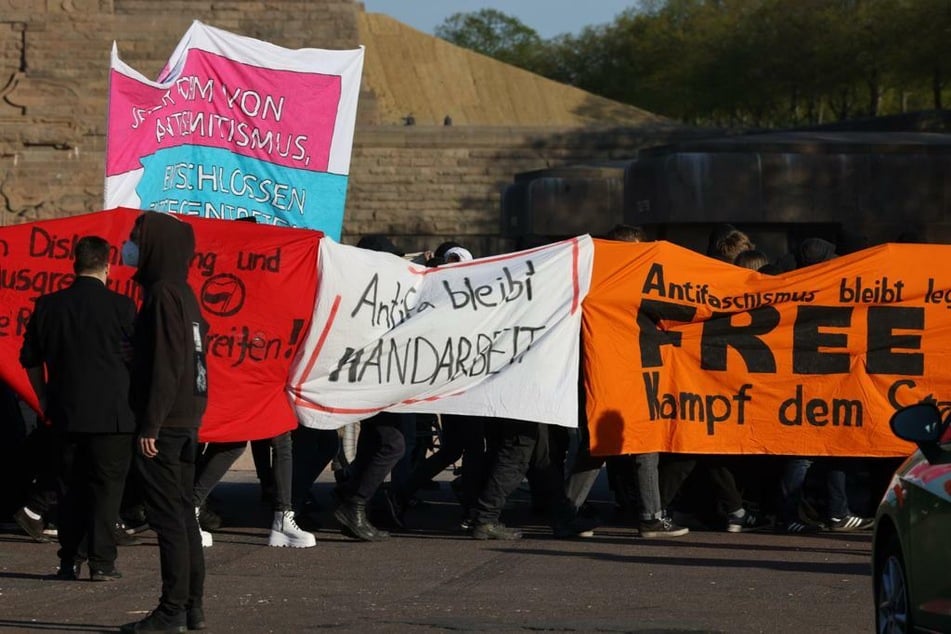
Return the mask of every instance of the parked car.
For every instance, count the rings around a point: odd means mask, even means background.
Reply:
[[[951,632],[951,432],[949,421],[933,403],[922,403],[898,410],[891,419],[891,427],[896,436],[914,443],[919,447],[897,470],[878,508],[873,545],[873,572],[877,630],[880,634],[907,632]]]

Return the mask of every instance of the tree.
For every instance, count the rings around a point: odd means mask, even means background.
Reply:
[[[435,35],[458,46],[472,50],[504,62],[534,71],[543,63],[546,46],[544,41],[537,32],[524,24],[516,18],[494,9],[483,9],[477,12],[453,14],[434,30]]]
[[[546,41],[516,19],[494,10],[451,16],[436,33],[454,43],[599,95],[694,124],[753,127],[780,127],[819,124],[829,120],[897,113],[911,109],[945,106],[951,84],[951,64],[946,53],[951,32],[951,0],[640,0],[612,22]]]

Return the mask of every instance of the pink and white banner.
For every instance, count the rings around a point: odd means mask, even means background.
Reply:
[[[311,428],[334,428],[369,417],[381,411],[468,414],[515,419],[577,427],[577,409],[581,304],[589,289],[593,257],[592,239],[583,236],[537,249],[432,268],[420,266],[393,255],[341,245],[324,238],[319,245],[318,294],[313,320],[291,369],[289,391],[300,421]]]
[[[106,163],[105,208],[121,206],[206,217],[230,219],[252,217],[264,224],[313,228],[340,239],[364,50],[287,49],[195,22],[180,42],[157,81],[151,81],[120,60],[114,43],[110,76]]]

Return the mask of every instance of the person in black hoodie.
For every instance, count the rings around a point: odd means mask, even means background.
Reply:
[[[205,569],[199,527],[192,500],[198,444],[198,429],[207,403],[208,383],[203,342],[208,331],[195,295],[187,282],[187,272],[196,247],[192,227],[171,215],[147,211],[137,218],[129,241],[123,245],[123,261],[138,268],[134,279],[144,288],[144,298],[135,322],[131,384],[132,404],[138,430],[137,466],[143,484],[147,517],[158,538],[163,589],[158,607],[143,620],[121,626],[122,632],[182,632],[206,627],[202,604]]]

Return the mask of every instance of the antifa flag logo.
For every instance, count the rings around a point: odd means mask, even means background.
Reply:
[[[245,301],[246,291],[244,283],[236,276],[230,273],[221,273],[208,279],[202,287],[200,297],[203,308],[212,314],[223,317],[229,317],[240,311]]]

